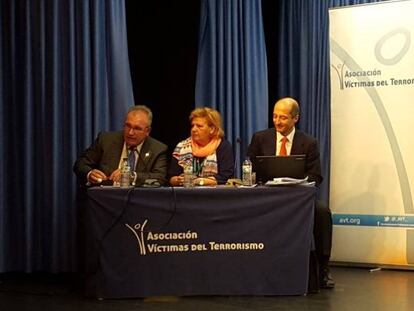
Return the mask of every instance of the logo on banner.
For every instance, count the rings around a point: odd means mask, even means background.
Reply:
[[[141,223],[136,223],[135,225],[125,224],[125,225],[134,236],[137,242],[139,254],[142,255],[146,255],[150,253],[166,253],[189,252],[225,251],[260,251],[265,248],[265,244],[262,242],[224,242],[210,241],[207,243],[201,243],[197,241],[199,238],[198,233],[190,230],[183,232],[158,232],[146,231],[145,228],[149,221],[146,219]]]
[[[335,71],[337,74],[339,81],[340,89],[343,90],[344,88],[343,69],[345,64],[343,63],[341,64],[337,64],[336,66],[332,65],[331,66]]]
[[[336,52],[340,52],[340,57],[344,62],[336,64],[330,64],[338,77],[340,90],[359,88],[376,88],[402,86],[409,86],[414,85],[414,77],[397,77],[399,76],[384,77],[383,69],[373,68],[364,69],[358,66],[354,59],[344,50],[339,45]],[[398,28],[387,33],[380,38],[375,45],[374,54],[375,59],[381,64],[389,67],[396,64],[402,60],[409,50],[411,46],[411,33],[409,30],[402,28]],[[389,43],[390,40],[397,40],[400,42],[401,48],[395,51],[395,54],[391,56],[384,56],[384,46]],[[331,45],[335,46],[337,44],[332,41]],[[345,63],[345,60],[348,60],[349,66]],[[347,70],[343,69],[347,66]]]
[[[345,61],[344,63],[340,63],[336,65],[331,65],[337,75],[339,80],[340,90],[344,90],[346,88],[374,87],[383,86],[388,86],[388,81],[378,80],[377,77],[380,77],[382,73],[381,70],[376,69],[368,70],[358,70],[354,71],[350,70],[344,70],[345,66],[346,66]]]

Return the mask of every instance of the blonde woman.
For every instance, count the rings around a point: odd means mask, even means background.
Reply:
[[[227,180],[233,176],[234,166],[234,161],[232,148],[230,143],[224,139],[224,132],[222,128],[220,113],[215,109],[204,107],[193,109],[190,115],[191,130],[190,137],[178,143],[172,155],[172,160],[168,172],[170,184],[174,186],[182,186],[184,181],[183,170],[186,165],[191,165],[193,168],[193,172],[196,177],[194,183],[197,185],[213,186],[219,184],[224,184]]]

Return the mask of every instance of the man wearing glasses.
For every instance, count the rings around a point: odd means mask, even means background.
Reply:
[[[92,145],[83,152],[75,162],[73,169],[79,180],[82,185],[98,185],[102,183],[120,182],[120,169],[123,159],[127,158],[130,165],[137,174],[136,184],[141,185],[145,183],[145,180],[156,180],[161,184],[166,183],[167,161],[167,146],[159,141],[149,136],[151,129],[152,117],[152,113],[150,109],[142,104],[129,108],[125,119],[123,131],[109,132],[100,132]]]

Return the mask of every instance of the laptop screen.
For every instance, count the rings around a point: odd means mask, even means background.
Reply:
[[[253,166],[253,171],[256,172],[256,178],[257,182],[261,183],[265,183],[270,180],[273,180],[273,178],[286,177],[301,179],[305,178],[306,166],[306,155],[291,155],[289,156],[258,156],[252,160]]]

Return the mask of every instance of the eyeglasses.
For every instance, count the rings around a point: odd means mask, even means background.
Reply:
[[[128,131],[132,130],[135,133],[141,132],[145,132],[149,127],[142,128],[137,126],[136,127],[132,127],[132,126],[128,124],[124,124],[124,128]]]

